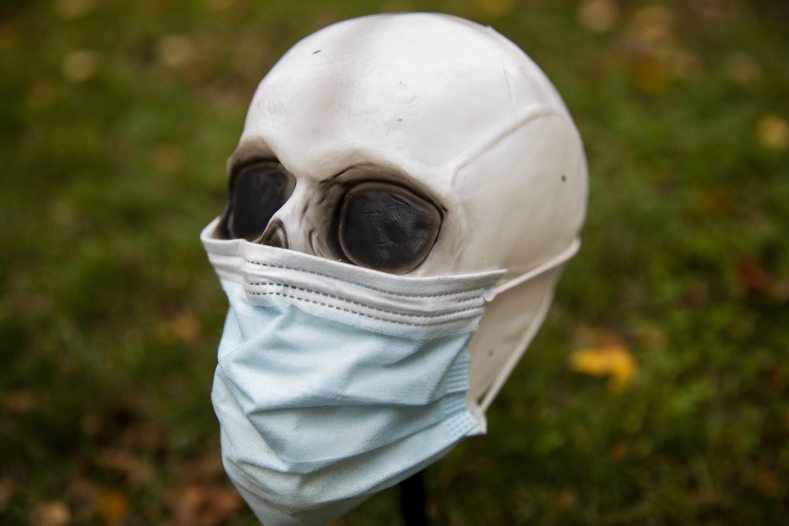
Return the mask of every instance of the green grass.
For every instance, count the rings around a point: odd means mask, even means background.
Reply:
[[[47,1],[5,0],[0,6],[0,450],[0,523],[12,525],[44,520],[54,501],[69,508],[73,524],[100,524],[117,516],[127,525],[162,524],[176,513],[182,488],[228,485],[218,466],[218,428],[208,397],[226,302],[197,238],[201,227],[221,210],[225,186],[224,161],[235,146],[254,87],[279,56],[300,38],[333,21],[391,8],[450,12],[490,24],[523,48],[542,66],[565,98],[585,139],[590,166],[590,206],[582,253],[570,264],[544,328],[489,413],[489,435],[465,441],[427,472],[431,514],[439,525],[576,524],[780,524],[789,514],[789,304],[780,289],[789,272],[789,149],[765,123],[789,120],[789,22],[781,1],[665,2],[666,12],[642,10],[646,2],[619,2],[619,21],[608,33],[594,33],[578,21],[577,2],[437,0],[397,3],[327,0],[316,2],[143,0]],[[611,393],[603,380],[575,374],[566,364],[570,353],[612,334],[635,356],[639,376],[623,393]],[[396,491],[390,489],[337,522],[343,525],[398,524]],[[245,509],[229,518],[229,525],[256,523]],[[756,268],[774,277],[760,280],[741,269]],[[652,30],[663,30],[657,41],[643,42]]]

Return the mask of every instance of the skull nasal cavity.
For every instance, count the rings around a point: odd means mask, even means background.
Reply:
[[[288,247],[288,238],[284,226],[281,221],[276,219],[271,221],[259,241],[259,243],[270,246],[287,249]]]

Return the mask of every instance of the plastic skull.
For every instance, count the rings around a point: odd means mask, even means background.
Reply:
[[[395,274],[414,276],[450,276],[492,270],[507,270],[470,343],[471,362],[469,400],[479,401],[486,410],[541,324],[563,266],[540,272],[544,263],[567,260],[577,249],[577,238],[585,216],[587,193],[587,169],[581,139],[561,98],[541,70],[518,47],[492,29],[459,18],[434,14],[375,15],[334,24],[300,41],[269,71],[254,95],[238,147],[229,160],[229,193],[218,231],[220,237],[239,238]]]
[[[251,103],[239,145],[228,162],[231,183],[222,224],[227,237],[240,237],[385,271],[415,275],[450,275],[492,269],[506,269],[505,284],[567,249],[579,233],[586,212],[587,170],[581,139],[562,100],[542,71],[514,44],[490,28],[451,16],[432,14],[372,15],[335,24],[300,41],[278,62],[260,84]],[[470,345],[472,360],[470,398],[481,397],[524,349],[523,335],[539,323],[540,308],[549,302],[559,270],[526,287],[515,287],[493,299]]]

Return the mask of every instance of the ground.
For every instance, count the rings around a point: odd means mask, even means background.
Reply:
[[[445,11],[489,24],[526,50],[549,75],[565,99],[584,137],[590,165],[590,210],[581,252],[569,265],[546,324],[489,413],[489,435],[465,441],[428,471],[429,513],[438,525],[580,524],[778,524],[789,512],[789,181],[789,12],[781,1],[445,0],[404,2],[216,0],[5,0],[0,6],[0,512],[2,524],[242,525],[256,523],[223,475],[218,452],[218,428],[208,397],[226,302],[197,238],[201,227],[221,211],[225,186],[224,162],[241,132],[246,106],[259,79],[297,39],[336,20],[383,10]],[[378,495],[336,523],[345,526],[398,524],[395,490]]]

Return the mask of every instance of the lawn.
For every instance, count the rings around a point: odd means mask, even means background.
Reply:
[[[280,55],[304,36],[334,21],[380,11],[441,11],[488,23],[520,46],[545,70],[565,99],[584,137],[590,168],[590,204],[581,253],[570,263],[545,326],[489,412],[489,435],[467,440],[427,471],[430,515],[438,525],[597,524],[781,524],[789,514],[789,10],[781,0],[616,1],[612,0],[281,1],[265,0],[4,0],[0,5],[0,490],[0,523],[7,525],[251,525],[256,523],[223,474],[219,456],[218,427],[210,402],[210,387],[227,302],[198,240],[199,230],[222,210],[225,188],[224,161],[236,145],[254,88]],[[375,496],[335,525],[399,525],[396,489]]]

